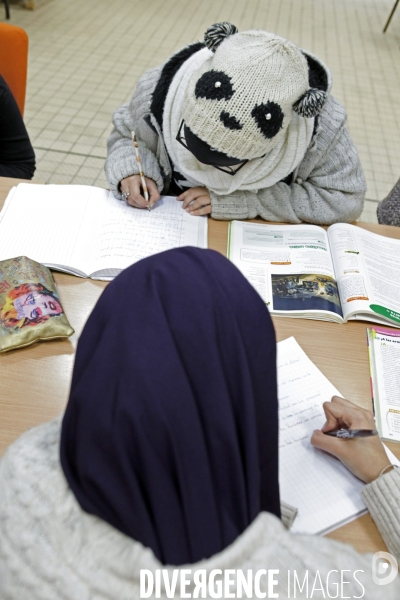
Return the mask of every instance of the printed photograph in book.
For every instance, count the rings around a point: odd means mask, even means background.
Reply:
[[[339,295],[336,281],[330,277],[317,274],[271,274],[272,286],[273,309],[287,311],[318,310],[322,310],[334,312],[340,315],[342,315]]]

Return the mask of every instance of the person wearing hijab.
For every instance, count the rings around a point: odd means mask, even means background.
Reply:
[[[371,579],[371,557],[360,555],[353,548],[324,538],[291,534],[285,527],[289,509],[280,503],[278,477],[278,415],[275,336],[271,319],[263,301],[234,265],[215,251],[181,247],[144,259],[122,272],[103,292],[84,328],[78,344],[69,399],[64,416],[26,432],[6,452],[0,463],[0,597],[4,600],[91,600],[132,600],[144,597],[140,586],[141,572],[155,573],[164,567],[171,578],[175,566],[209,573],[234,569],[250,570],[277,569],[280,575],[274,591],[282,598],[288,597],[287,570],[296,570],[302,581],[306,572],[325,580],[331,570],[346,571],[346,597],[381,598],[380,589]],[[365,499],[390,549],[400,560],[400,478],[394,469],[366,486]],[[369,438],[357,456],[344,456],[350,445],[315,431],[313,443],[338,455],[367,482],[376,478],[382,467],[390,468],[380,441]],[[366,412],[339,398],[326,406],[327,426],[331,429],[339,418],[351,424],[370,422]],[[398,581],[385,586],[385,600],[398,599],[400,590]],[[186,597],[179,578],[174,597]],[[267,583],[261,582],[262,593],[266,593]],[[358,571],[356,579],[348,574]],[[160,597],[167,598],[164,588]]]
[[[347,115],[343,107],[331,94],[332,78],[329,69],[319,58],[274,33],[258,30],[240,32],[230,23],[222,22],[209,26],[203,40],[185,47],[169,58],[164,65],[147,71],[140,79],[130,102],[119,107],[113,115],[113,129],[108,139],[105,171],[110,188],[116,197],[139,209],[148,206],[141,192],[140,171],[144,174],[150,205],[154,205],[162,194],[176,195],[183,208],[195,215],[209,214],[216,219],[252,219],[259,216],[268,221],[326,224],[355,221],[362,213],[366,185],[357,150],[346,128]],[[132,131],[136,136],[141,159],[138,163],[132,141]]]

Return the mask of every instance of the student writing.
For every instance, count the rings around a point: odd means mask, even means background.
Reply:
[[[302,580],[307,570],[314,578],[317,569],[324,581],[331,570],[355,572],[366,592],[363,598],[378,599],[381,591],[371,578],[371,557],[358,554],[353,548],[325,538],[291,534],[282,523],[278,478],[278,416],[275,337],[271,318],[259,295],[231,263],[215,251],[181,247],[147,258],[127,269],[106,288],[88,320],[78,344],[69,400],[64,417],[30,430],[10,446],[0,462],[0,596],[9,600],[56,598],[68,600],[95,597],[112,600],[140,598],[140,569],[155,571],[164,565],[187,566],[194,569],[277,569],[281,572],[275,592],[287,598],[287,570],[296,570]],[[369,483],[364,492],[367,504],[391,551],[400,561],[400,475],[397,469],[378,475],[390,466],[378,437],[357,440],[352,454],[347,454],[352,442],[335,439],[316,431],[311,443],[337,455],[354,473]],[[351,403],[337,399],[325,405],[327,428],[335,428],[339,422],[357,429],[371,426],[372,415]],[[384,587],[385,600],[398,599],[400,591],[398,580]],[[349,575],[346,596],[360,596],[362,592],[359,582]]]
[[[136,131],[142,163],[152,206],[163,192],[177,195],[185,209],[196,215],[210,214],[215,219],[245,219],[260,216],[267,221],[306,222],[326,224],[342,221],[349,222],[358,218],[362,210],[366,186],[357,151],[347,131],[345,110],[331,94],[331,76],[327,67],[316,57],[277,35],[259,30],[239,33],[230,23],[219,23],[206,30],[205,43],[195,43],[176,53],[162,66],[146,72],[141,78],[130,102],[120,107],[113,115],[114,127],[108,141],[108,153],[105,168],[110,187],[117,198],[130,194],[126,200],[134,207],[143,208],[147,205],[140,191],[139,171],[131,141],[131,130]]]

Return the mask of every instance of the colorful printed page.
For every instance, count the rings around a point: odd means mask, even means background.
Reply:
[[[319,226],[302,224],[292,225],[275,225],[236,221],[229,224],[228,257],[241,271],[258,292],[273,313],[281,316],[320,319],[341,323],[357,319],[376,322],[400,328],[400,240],[388,238],[349,224],[334,224],[326,231]]]
[[[400,240],[390,238],[373,233],[352,225],[339,223],[329,227],[328,234],[343,311],[344,319],[362,319],[396,327],[400,327]]]
[[[291,531],[312,534],[324,534],[356,518],[367,510],[361,496],[364,483],[359,480],[336,458],[312,447],[310,441],[313,431],[322,427],[325,421],[322,404],[334,395],[342,396],[338,391],[310,360],[293,337],[277,343],[278,355],[277,361],[278,375],[279,417],[280,425],[279,475],[281,496],[282,500],[298,508],[298,514]],[[391,452],[386,449],[392,463],[400,464]]]
[[[322,227],[311,225],[275,225],[236,221],[232,221],[229,226],[228,257],[240,270],[258,292],[273,314],[284,316],[310,318],[343,322],[343,318],[337,283],[335,277],[327,233]]]
[[[10,194],[0,215],[0,260],[24,255],[51,268],[80,276],[106,280],[114,277],[123,269],[144,257],[172,248],[183,246],[207,247],[207,218],[188,215],[176,198],[163,197],[151,211],[131,207],[113,197],[112,193],[105,189],[87,186],[45,185],[19,184]]]
[[[376,326],[367,329],[371,375],[373,401],[378,429],[381,437],[386,440],[400,442],[400,332],[395,330]]]

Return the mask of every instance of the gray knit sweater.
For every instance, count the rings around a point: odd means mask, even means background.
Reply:
[[[319,224],[330,224],[338,222],[351,222],[358,218],[362,212],[366,185],[357,151],[346,128],[346,112],[338,102],[329,94],[318,120],[318,124],[312,140],[301,163],[292,175],[290,183],[280,182],[268,188],[252,191],[237,191],[229,195],[218,195],[211,190],[212,217],[216,219],[250,219],[259,216],[266,220],[292,223],[307,222]],[[105,169],[110,188],[116,197],[121,199],[119,184],[123,178],[139,173],[131,139],[131,130],[135,131],[140,143],[142,167],[144,174],[155,181],[160,192],[167,193],[173,170],[165,146],[161,129],[150,109],[154,90],[160,77],[163,67],[158,67],[145,73],[141,78],[130,102],[117,109],[113,116],[114,127],[107,143],[108,154]],[[179,165],[174,166],[179,172]]]
[[[389,225],[396,226],[400,226],[400,178],[394,187],[390,192],[386,198],[380,203],[377,209],[377,216],[379,224]]]
[[[140,598],[140,569],[153,571],[162,567],[151,551],[98,518],[88,514],[80,508],[63,474],[59,460],[60,418],[24,433],[8,450],[0,461],[0,600],[135,600]],[[360,555],[351,547],[323,537],[291,534],[277,517],[261,512],[244,533],[222,552],[206,560],[181,568],[204,569],[208,573],[215,569],[242,569],[246,575],[247,570],[275,569],[279,571],[275,576],[278,582],[274,590],[282,598],[363,598],[369,600],[400,600],[400,578],[385,586],[377,586],[372,579],[372,555]],[[363,497],[391,553],[400,561],[400,468],[386,474],[364,488]],[[308,579],[308,592],[293,589],[294,571],[300,583]],[[181,598],[179,582],[175,598]],[[321,589],[322,584],[324,592],[313,590],[313,586]],[[341,577],[344,583],[334,586]],[[288,580],[292,585],[289,593]],[[261,587],[266,591],[265,581]]]

